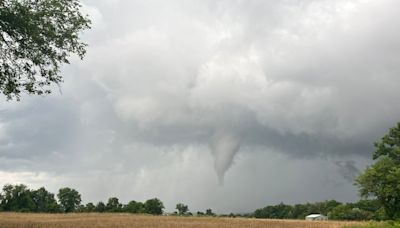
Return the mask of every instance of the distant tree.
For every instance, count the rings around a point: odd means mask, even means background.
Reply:
[[[366,198],[371,197],[375,197],[383,207],[388,218],[391,219],[400,218],[400,122],[395,127],[391,128],[387,134],[379,141],[374,144],[376,149],[373,155],[373,159],[377,161],[375,164],[369,167],[361,174],[357,178],[355,182],[359,189],[361,196]]]
[[[328,215],[330,219],[339,220],[369,220],[373,218],[373,213],[368,211],[366,211],[356,207],[354,207],[350,204],[347,204],[343,205],[339,205],[331,210]]]
[[[79,213],[83,213],[87,212],[86,209],[85,205],[81,204],[80,205],[79,204],[77,208],[76,208],[74,212]]]
[[[375,199],[371,200],[363,199],[357,202],[352,204],[354,207],[359,208],[363,210],[369,211],[372,212],[377,211],[382,207],[378,200]]]
[[[275,206],[274,211],[274,216],[275,218],[284,219],[292,218],[292,213],[293,207],[291,205],[287,205],[282,202],[282,203],[279,204]]]
[[[69,58],[71,54],[77,54],[80,58],[84,57],[86,44],[79,40],[80,31],[90,28],[90,20],[85,16],[80,13],[81,4],[77,0],[0,0],[0,91],[9,99],[15,98],[19,99],[21,91],[25,91],[31,94],[37,94],[50,93],[49,85],[54,84],[58,84],[63,81],[59,73],[61,65],[69,63]]]
[[[343,220],[348,219],[350,213],[352,208],[348,205],[339,205],[331,210],[328,215],[330,219],[337,220]]]
[[[206,214],[203,212],[199,211],[195,214],[197,214],[197,216],[204,216]]]
[[[210,216],[215,216],[215,215],[212,210],[213,209],[207,209],[205,215]]]
[[[364,211],[370,212],[372,215],[371,219],[376,220],[384,220],[387,218],[386,217],[383,206],[380,203],[377,199],[367,200],[368,199],[363,199],[355,203],[352,203],[353,208],[358,208]]]
[[[144,209],[145,213],[156,215],[161,215],[163,212],[164,206],[162,202],[158,199],[156,198],[155,198],[147,200],[144,204]]]
[[[61,188],[58,193],[57,196],[59,200],[62,211],[66,213],[73,212],[77,209],[81,202],[81,196],[77,190],[73,189],[67,187],[65,188]]]
[[[137,202],[133,200],[131,201],[123,207],[123,211],[125,212],[132,213],[143,213],[144,211],[144,204],[140,202]]]
[[[112,197],[110,198],[109,198],[107,203],[106,206],[106,211],[111,212],[121,212],[122,210],[122,205],[119,201],[117,197]]]
[[[261,209],[257,209],[254,213],[254,216],[257,218],[269,218],[282,219],[293,218],[292,215],[292,211],[294,210],[292,206],[283,204],[284,203],[280,203],[280,204],[273,206],[268,206]]]
[[[106,211],[106,205],[101,201],[97,203],[95,211],[98,212],[102,213]]]
[[[237,216],[235,214],[231,212],[228,216],[227,214],[227,217],[235,218]]]
[[[260,208],[255,210],[254,213],[253,212],[255,218],[269,218],[269,215],[267,211],[267,207],[263,207],[265,208]]]
[[[33,200],[32,197],[31,191],[25,185],[21,184],[17,185],[12,185],[8,184],[3,187],[3,192],[2,197],[1,206],[4,211],[29,212],[31,212],[35,210],[35,205]]]
[[[185,215],[188,211],[189,210],[187,205],[181,204],[183,203],[178,203],[176,206],[177,211],[178,209],[178,214],[181,215]]]
[[[320,204],[322,204],[321,207],[320,213],[326,215],[334,208],[337,206],[341,205],[342,203],[339,202],[335,200],[327,200],[329,201],[325,201]]]
[[[96,210],[96,206],[92,203],[90,202],[86,204],[85,207],[85,212],[90,212],[88,213],[92,212],[95,212]]]
[[[303,219],[309,214],[311,214],[308,211],[309,208],[308,207],[306,204],[297,204],[293,206],[292,214],[292,218],[295,219]]]
[[[31,196],[32,194],[32,199],[35,205],[35,207],[34,211],[37,212],[41,212],[50,213],[59,212],[60,208],[55,198],[54,194],[49,192],[43,187],[39,188],[39,189],[32,191]]]

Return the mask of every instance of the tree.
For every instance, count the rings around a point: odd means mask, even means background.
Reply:
[[[293,217],[292,216],[292,212],[293,208],[291,205],[287,205],[282,202],[281,203],[275,206],[273,210],[274,214],[274,217],[277,218],[282,219],[287,218],[285,219]]]
[[[164,206],[162,202],[158,199],[156,198],[155,198],[147,200],[144,204],[144,209],[145,213],[156,215],[161,215],[163,212]]]
[[[116,197],[113,197],[109,198],[107,203],[106,206],[106,211],[111,212],[121,212],[122,208],[122,204],[120,204],[118,198]]]
[[[84,57],[86,44],[80,41],[79,36],[82,31],[90,28],[90,21],[86,15],[82,15],[80,11],[81,5],[78,0],[2,0],[0,3],[0,91],[9,99],[15,98],[19,100],[21,91],[40,95],[44,93],[50,93],[50,85],[62,83],[62,78],[59,73],[61,65],[69,63],[69,58],[71,54],[77,54],[81,59]]]
[[[210,216],[215,216],[215,215],[212,210],[213,209],[206,209],[206,211],[205,215]]]
[[[400,122],[395,127],[391,128],[387,134],[379,141],[374,144],[376,149],[373,155],[373,159],[378,161],[375,164],[369,167],[361,174],[356,178],[356,184],[359,188],[360,195],[365,198],[372,197],[376,197],[377,199],[383,207],[388,218],[391,219],[400,218]]]
[[[254,216],[257,218],[275,218],[277,219],[292,218],[292,215],[293,207],[289,205],[286,205],[282,203],[279,204],[274,206],[268,206],[261,209],[257,209],[254,213]]]
[[[144,204],[140,202],[137,202],[133,200],[131,201],[123,207],[123,211],[125,212],[132,213],[143,213],[144,211]]]
[[[77,190],[69,188],[65,187],[67,188],[62,188],[60,189],[58,194],[57,195],[58,198],[63,211],[63,212],[70,213],[68,212],[73,212],[77,209],[81,202],[81,196]]]
[[[45,213],[54,212],[52,213],[60,211],[59,210],[59,206],[53,194],[49,192],[43,187],[39,188],[39,189],[32,191],[32,199],[35,205],[35,207],[34,211],[37,212],[47,212]]]
[[[96,210],[96,206],[92,203],[90,202],[86,204],[85,208],[85,212],[95,212]]]
[[[372,215],[371,219],[376,220],[385,220],[385,216],[384,209],[380,203],[377,199],[370,200],[364,199],[361,200],[355,203],[353,203],[353,207],[356,208],[358,208],[364,211],[370,212]]]
[[[204,216],[206,214],[204,212],[198,211],[197,210],[197,214],[196,212],[197,216]]]
[[[86,212],[86,208],[85,205],[81,204],[79,205],[78,206],[75,210],[74,212],[76,212],[81,213]]]
[[[178,209],[178,214],[181,215],[185,215],[188,211],[188,206],[181,203],[178,203],[176,206],[177,211]]]
[[[308,211],[308,206],[305,204],[297,204],[293,206],[292,217],[294,219],[303,219],[309,214],[311,214]]]
[[[26,186],[22,184],[18,185],[8,185],[10,184],[3,186],[3,194],[1,202],[1,206],[4,211],[28,212],[34,211],[35,205],[32,199],[31,191]]]
[[[354,207],[359,208],[363,210],[369,211],[372,212],[378,211],[381,207],[380,203],[375,199],[376,200],[371,200],[363,199],[355,203],[353,203]]]
[[[106,208],[106,205],[101,201],[97,203],[95,211],[98,212],[102,213],[105,212]]]

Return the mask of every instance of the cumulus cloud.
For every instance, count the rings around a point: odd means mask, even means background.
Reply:
[[[63,181],[80,186],[94,199],[118,192],[128,198],[127,184],[135,185],[135,195],[141,198],[153,195],[163,195],[171,205],[175,199],[181,202],[176,185],[195,193],[188,200],[199,208],[206,207],[195,198],[196,188],[199,195],[219,195],[220,201],[211,197],[204,202],[217,202],[216,208],[228,211],[230,206],[248,210],[252,205],[241,207],[239,203],[225,204],[223,194],[228,195],[241,184],[260,187],[260,191],[251,202],[253,206],[263,197],[273,197],[269,202],[284,201],[279,195],[280,190],[259,179],[273,179],[272,173],[281,173],[282,181],[273,182],[290,190],[295,181],[291,175],[298,172],[313,176],[320,183],[329,182],[336,186],[341,185],[346,194],[338,195],[331,189],[324,189],[324,193],[315,192],[321,199],[329,193],[347,201],[355,196],[355,189],[348,182],[358,170],[370,162],[372,143],[397,121],[400,113],[398,85],[400,81],[398,16],[399,4],[396,0],[372,1],[365,0],[313,1],[184,1],[107,1],[84,0],[85,11],[93,18],[94,25],[92,30],[84,34],[84,38],[89,44],[88,54],[83,62],[76,61],[62,70],[66,80],[62,87],[62,93],[42,98],[27,97],[18,103],[2,101],[0,108],[0,162],[2,172],[41,172],[59,177],[59,183]],[[240,156],[261,160],[257,165],[268,164],[263,168],[245,165]],[[97,195],[84,181],[101,175],[93,184],[105,190]],[[313,200],[306,189],[298,196],[300,200]],[[162,189],[154,188],[154,184],[167,180],[175,185],[164,184]],[[230,182],[230,172],[235,173],[240,181],[235,184]],[[249,182],[243,178],[254,170],[260,170],[252,175]],[[105,187],[112,180],[117,188]],[[214,168],[216,174],[212,178],[209,170]],[[224,180],[224,186],[218,186],[218,180]],[[282,165],[289,161],[294,167]],[[261,191],[267,192],[269,196],[262,196]],[[277,161],[280,165],[274,165],[269,161]],[[199,190],[202,185],[207,186],[205,190]],[[243,196],[249,194],[243,189]]]

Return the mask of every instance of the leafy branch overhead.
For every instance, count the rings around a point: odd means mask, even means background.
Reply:
[[[9,99],[19,99],[21,92],[25,92],[38,95],[50,93],[50,88],[52,84],[58,84],[63,81],[59,71],[62,64],[68,64],[70,55],[74,54],[78,55],[81,59],[84,57],[87,44],[80,41],[79,36],[82,31],[90,28],[90,21],[87,16],[80,13],[81,5],[78,0],[2,0],[0,3],[0,91]]]

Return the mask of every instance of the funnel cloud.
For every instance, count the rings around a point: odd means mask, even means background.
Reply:
[[[214,158],[214,167],[218,177],[219,182],[222,186],[224,182],[224,176],[227,171],[233,163],[235,155],[240,149],[240,143],[238,137],[234,135],[230,132],[224,131],[220,131],[214,135],[210,144],[211,150],[213,154]]]

